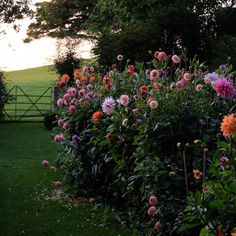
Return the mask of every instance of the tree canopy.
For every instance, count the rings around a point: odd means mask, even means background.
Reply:
[[[189,51],[190,56],[197,54],[201,57],[210,57],[210,42],[226,34],[235,35],[233,23],[230,19],[235,17],[235,1],[221,0],[142,0],[72,0],[68,1],[64,0],[52,0],[52,1],[38,3],[35,15],[37,21],[31,24],[28,29],[28,41],[47,36],[59,38],[70,37],[81,38],[96,39],[96,45],[94,51],[100,58],[102,63],[108,63],[118,52],[123,53],[125,52],[129,58],[134,60],[144,55],[149,49],[156,50],[160,48],[164,50],[177,52],[186,47]]]
[[[22,19],[26,16],[28,16],[32,13],[31,12],[29,5],[29,0],[17,0],[19,1],[11,0],[1,0],[0,3],[0,23],[12,23],[16,20],[18,20]]]

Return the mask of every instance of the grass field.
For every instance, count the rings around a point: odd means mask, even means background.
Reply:
[[[75,207],[68,207],[64,201],[60,202],[48,198],[54,191],[53,181],[61,180],[60,172],[53,173],[41,166],[42,159],[48,159],[51,163],[55,159],[57,146],[51,142],[50,132],[44,129],[43,124],[0,124],[0,171],[1,175],[0,182],[0,236],[15,236],[19,235],[38,236],[119,236],[129,236],[117,223],[114,216],[108,212],[104,213],[103,208],[97,209],[94,205],[81,203]]]
[[[28,69],[9,72],[6,72],[5,75],[7,79],[7,85],[9,89],[14,88],[10,91],[13,97],[13,101],[6,105],[7,113],[11,116],[15,116],[19,117],[26,113],[25,116],[36,116],[40,114],[39,109],[43,113],[48,113],[51,109],[52,90],[56,80],[58,80],[58,75],[48,66],[42,66],[44,67],[39,67]],[[44,93],[44,97],[38,97]],[[31,104],[35,102],[35,105]],[[36,119],[42,119],[42,117]],[[27,110],[30,108],[29,112]],[[20,86],[16,87],[13,86]],[[16,111],[17,106],[17,113]]]
[[[27,87],[42,88],[49,87],[53,85],[58,78],[58,75],[54,72],[56,71],[52,71],[51,66],[41,66],[43,67],[39,67],[22,70],[13,71],[9,72],[5,72],[5,75],[7,79],[7,83],[9,87],[11,87],[15,85],[18,85],[27,88]],[[36,89],[33,90],[35,91],[30,90],[34,93],[35,93]]]

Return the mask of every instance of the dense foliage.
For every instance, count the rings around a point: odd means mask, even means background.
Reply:
[[[236,212],[236,161],[236,151],[235,147],[236,141],[236,130],[232,126],[233,130],[232,136],[226,135],[226,141],[221,141],[220,139],[217,141],[218,149],[214,154],[209,171],[209,176],[204,183],[202,191],[197,191],[188,197],[188,203],[186,208],[180,216],[182,224],[180,231],[187,231],[192,228],[200,228],[201,230],[200,235],[223,235],[230,235],[230,233],[236,233],[236,220],[235,216]],[[236,122],[235,114],[226,117],[224,120],[229,118],[231,119],[232,124],[225,124],[235,126]],[[222,124],[226,123],[223,120]]]
[[[54,69],[59,76],[62,76],[65,72],[65,70],[70,77],[71,79],[73,76],[74,70],[80,66],[80,60],[78,56],[75,51],[75,43],[72,42],[68,40],[64,41],[66,42],[61,42],[59,41],[57,45],[57,55],[54,59],[53,61]]]
[[[7,93],[5,79],[4,74],[1,70],[0,72],[0,119],[2,119],[4,115],[3,112],[4,107],[9,98],[9,97]]]
[[[86,38],[90,40],[95,40],[96,44],[94,50],[95,54],[99,57],[99,62],[105,65],[110,65],[114,60],[117,54],[122,54],[133,62],[136,60],[148,60],[148,56],[147,51],[161,48],[161,50],[172,51],[178,53],[186,47],[191,58],[196,54],[203,60],[214,60],[216,55],[214,45],[219,43],[221,38],[225,35],[231,37],[235,37],[234,22],[236,12],[235,7],[235,1],[219,0],[210,0],[204,1],[200,0],[190,1],[174,0],[176,1],[163,1],[149,0],[141,1],[133,0],[121,1],[117,0],[81,1],[76,0],[70,1],[53,0],[54,1],[37,3],[36,19],[36,23],[32,23],[29,27],[28,32],[28,40],[48,36],[60,38],[70,37],[77,38]],[[228,56],[235,57],[234,51],[227,51]]]
[[[17,20],[23,19],[25,16],[29,16],[33,13],[32,12],[29,7],[29,1],[27,0],[16,1],[14,0],[2,0],[0,3],[0,23],[12,23],[16,21]]]
[[[74,85],[67,87],[68,75],[63,75],[60,81],[55,84],[61,88],[62,96],[57,102],[58,108],[58,125],[54,140],[62,144],[63,150],[58,160],[64,171],[66,180],[71,184],[73,190],[79,195],[98,196],[116,208],[123,222],[128,224],[144,235],[153,234],[152,225],[156,222],[157,235],[176,235],[179,225],[176,219],[186,205],[185,198],[187,192],[201,189],[201,174],[206,175],[206,170],[210,162],[209,156],[215,149],[215,134],[219,133],[220,123],[225,113],[226,115],[235,103],[236,90],[234,84],[234,77],[229,66],[221,66],[215,73],[209,73],[206,67],[197,60],[186,61],[185,54],[181,59],[176,55],[172,56],[170,61],[164,52],[156,52],[152,61],[148,68],[144,70],[144,64],[127,65],[122,72],[123,55],[118,56],[119,63],[113,66],[111,71],[104,75],[95,73],[93,68],[85,67],[81,70],[74,70]],[[158,210],[153,212],[150,208],[147,215],[148,199],[151,195],[156,195],[158,199]],[[208,147],[206,157],[206,150],[190,148],[200,141],[202,143],[201,147]],[[193,230],[191,235],[198,233],[198,228]],[[203,170],[202,161],[206,163]]]

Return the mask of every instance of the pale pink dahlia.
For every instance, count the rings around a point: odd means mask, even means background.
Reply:
[[[121,95],[119,99],[117,99],[117,102],[124,106],[127,106],[129,102],[129,96],[127,95]]]
[[[181,60],[177,55],[173,55],[172,57],[172,61],[176,64],[180,63]]]
[[[225,98],[233,98],[236,94],[236,90],[233,84],[230,82],[225,78],[219,78],[214,82],[213,87],[216,92],[218,96]]]
[[[104,113],[110,115],[114,112],[115,107],[115,103],[116,104],[114,99],[111,97],[107,97],[102,104],[102,109]]]

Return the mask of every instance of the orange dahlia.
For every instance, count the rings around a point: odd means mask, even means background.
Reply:
[[[92,121],[96,123],[100,120],[103,114],[101,111],[98,111],[94,113],[92,117]]]
[[[68,82],[70,78],[68,74],[63,74],[61,77],[60,81],[62,82],[60,83],[67,83]]]
[[[80,78],[81,77],[81,73],[79,69],[75,69],[74,72],[74,78],[75,80]]]
[[[236,116],[234,114],[230,114],[225,116],[224,116],[223,120],[221,124],[221,130],[225,136],[228,135],[233,136],[236,132]]]
[[[193,172],[195,180],[196,179],[200,179],[202,175],[202,172],[197,169],[194,169]]]

